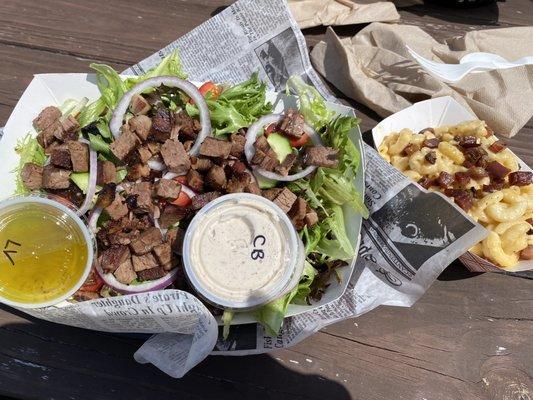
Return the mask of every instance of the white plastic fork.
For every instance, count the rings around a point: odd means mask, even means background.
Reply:
[[[470,73],[476,73],[489,71],[497,69],[506,69],[526,65],[533,65],[533,56],[523,57],[515,61],[511,62],[496,54],[481,52],[476,52],[468,54],[461,58],[458,64],[445,64],[429,60],[423,57],[414,51],[408,46],[406,46],[409,53],[428,73],[446,82],[454,83],[459,81]]]

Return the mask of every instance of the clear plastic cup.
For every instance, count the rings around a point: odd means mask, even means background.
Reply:
[[[0,245],[2,249],[0,255],[0,302],[20,308],[38,308],[57,304],[73,295],[84,283],[90,272],[95,251],[94,238],[84,222],[69,205],[54,200],[46,196],[31,195],[11,198],[0,202]]]
[[[260,196],[243,193],[236,193],[219,197],[200,210],[192,220],[185,235],[183,247],[184,270],[189,281],[199,295],[208,302],[220,308],[238,311],[244,311],[256,308],[280,297],[292,290],[298,283],[304,268],[305,258],[304,246],[287,215],[275,204]]]

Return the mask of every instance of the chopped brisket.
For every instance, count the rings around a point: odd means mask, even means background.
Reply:
[[[127,258],[114,272],[113,274],[117,280],[121,283],[125,284],[129,284],[136,279],[137,279],[137,275],[134,271],[132,263],[131,258]]]
[[[105,160],[103,161],[98,161],[97,166],[97,185],[103,186],[108,183],[116,183],[116,168],[114,164],[110,161]]]
[[[272,201],[281,193],[282,189],[280,188],[270,188],[272,189],[267,189],[262,191],[262,196],[266,198],[271,201]]]
[[[220,196],[220,192],[219,192],[213,191],[215,192],[207,192],[202,194],[196,195],[196,196],[192,198],[192,204],[191,206],[192,210],[196,211],[201,209],[202,208],[210,202]]]
[[[498,162],[496,161],[492,161],[487,164],[486,169],[490,177],[496,179],[503,179],[510,171],[511,170],[507,168]]]
[[[135,115],[147,114],[150,111],[151,107],[147,100],[141,95],[139,94],[135,94],[132,98],[130,108],[132,113]]]
[[[131,131],[125,124],[122,128],[122,134],[112,143],[110,145],[111,152],[120,160],[124,161],[130,152],[139,145],[140,145],[140,141],[136,134]]]
[[[130,166],[128,169],[128,173],[126,179],[130,181],[136,181],[142,178],[146,178],[150,176],[150,168],[147,164],[139,163],[134,163],[136,164]]]
[[[280,122],[279,128],[284,134],[292,138],[299,139],[304,133],[304,127],[305,123],[303,115],[298,112],[298,110],[290,109],[286,111],[284,119]]]
[[[59,139],[63,141],[74,140],[78,140],[78,131],[80,128],[80,126],[76,119],[70,114],[66,119],[60,122],[61,126],[61,129],[57,129],[54,134]]]
[[[150,150],[149,150],[147,146],[141,146],[143,147],[139,147],[137,150],[138,157],[141,162],[141,163],[145,164],[152,158],[152,154]]]
[[[42,181],[42,187],[48,189],[67,189],[70,185],[70,177],[71,171],[56,168],[52,165],[48,165],[43,168]]]
[[[154,253],[158,261],[161,265],[163,265],[171,263],[172,259],[172,251],[170,242],[163,242],[163,243],[157,246],[153,249],[153,253]]]
[[[187,180],[187,184],[190,188],[196,192],[203,192],[204,181],[202,175],[198,172],[192,169],[190,169],[186,176]]]
[[[339,150],[330,147],[318,146],[313,146],[306,149],[305,157],[304,161],[306,166],[312,165],[321,167],[332,168],[337,168],[339,161]]]
[[[152,120],[148,116],[144,115],[139,115],[133,117],[129,119],[128,123],[131,131],[136,134],[141,141],[146,141],[149,135],[152,125]]]
[[[307,212],[308,206],[306,201],[302,197],[298,197],[290,209],[288,215],[296,229],[298,230],[302,229],[305,224],[304,220]]]
[[[481,140],[475,136],[459,136],[458,141],[459,145],[464,148],[469,148],[476,147],[480,146],[481,142]]]
[[[108,206],[105,209],[110,218],[114,220],[118,220],[127,215],[129,211],[127,206],[124,202],[124,198],[117,193],[112,203]]]
[[[236,160],[232,160],[227,163],[227,167],[224,171],[228,170],[228,174],[230,175],[235,174],[241,174],[247,171],[247,167],[246,166],[243,162]]]
[[[152,201],[152,194],[153,190],[151,182],[140,182],[133,185],[129,192],[130,195],[135,196],[136,200],[134,211],[143,213],[146,212],[154,212],[154,207]]]
[[[146,144],[146,146],[148,149],[154,156],[161,152],[161,143],[154,141],[147,141]]]
[[[163,239],[162,235],[159,229],[155,227],[151,227],[146,230],[140,234],[138,238],[131,242],[130,246],[132,250],[135,255],[141,255],[145,254],[149,252],[156,246],[162,243]]]
[[[494,192],[495,191],[502,190],[506,185],[505,180],[501,179],[502,180],[491,180],[491,182],[487,185],[483,185],[483,191],[490,193]]]
[[[422,144],[422,147],[435,148],[437,148],[440,142],[441,141],[437,138],[428,138],[430,139],[425,139]],[[417,147],[419,146],[413,145]],[[408,154],[406,153],[406,155],[410,155]]]
[[[54,135],[54,129],[49,129],[47,128],[41,132],[37,135],[36,139],[41,146],[45,149],[45,154],[50,154],[51,150],[50,147],[56,140],[55,136]]]
[[[95,292],[92,292],[84,290],[79,290],[73,294],[74,299],[79,302],[81,302],[99,299],[100,297],[99,293]]]
[[[166,204],[161,214],[159,220],[159,224],[161,228],[166,229],[172,226],[186,217],[190,214],[190,209],[186,207],[182,207],[176,206],[172,204]]]
[[[488,177],[488,173],[487,172],[484,168],[478,167],[470,167],[468,171],[469,176],[473,179],[478,180]]]
[[[152,125],[151,130],[154,136],[158,141],[163,142],[170,138],[170,136],[173,126],[173,115],[170,110],[166,108],[161,107],[156,110],[152,119]]]
[[[429,151],[424,157],[427,162],[434,165],[435,164],[437,159],[436,152],[434,151]]]
[[[254,147],[257,151],[261,151],[264,153],[268,152],[271,148],[270,145],[267,140],[266,136],[262,135],[257,137],[255,142],[254,143]]]
[[[275,172],[283,176],[288,176],[289,172],[297,160],[297,155],[293,153],[287,155],[282,163],[275,168]]]
[[[318,221],[318,216],[315,210],[309,210],[306,214],[304,219],[305,223],[309,228],[315,225]]]
[[[225,188],[227,184],[227,180],[225,172],[223,167],[217,165],[213,165],[211,169],[207,172],[206,177],[206,182],[208,187],[214,190],[221,190]],[[193,172],[192,169],[189,173]]]
[[[511,172],[508,177],[509,177],[509,184],[512,185],[521,186],[525,186],[531,184],[533,180],[533,172],[527,171],[518,171],[514,172]]]
[[[48,106],[41,111],[37,117],[33,120],[33,124],[36,129],[40,131],[44,130],[54,123],[60,118],[62,114],[59,108],[52,106]]]
[[[276,196],[274,200],[273,199],[274,204],[278,205],[285,213],[288,213],[297,199],[297,197],[292,191],[287,188],[283,188],[280,193]]]
[[[200,149],[199,154],[204,156],[218,158],[226,159],[230,154],[232,146],[231,142],[222,139],[218,139],[211,137],[206,137],[201,145]]]
[[[424,188],[427,189],[432,186],[436,184],[435,180],[431,179],[427,177],[423,177],[419,179],[417,183]]]
[[[172,251],[178,254],[182,254],[183,240],[184,240],[185,232],[184,230],[178,227],[176,228],[172,228],[167,231],[166,237],[166,241],[170,244]]]
[[[141,281],[146,281],[155,280],[165,276],[167,273],[163,267],[157,267],[153,268],[140,271],[137,275],[138,275],[138,279]]]
[[[469,173],[467,172],[456,172],[454,175],[455,181],[458,185],[463,186],[467,185],[470,181],[471,178]]]
[[[181,185],[175,181],[171,179],[160,179],[156,185],[156,195],[159,197],[169,199],[175,199],[179,196],[181,189]]]
[[[244,154],[244,150],[246,141],[245,137],[241,135],[233,133],[230,137],[231,147],[230,154],[235,157],[240,158],[242,158]]]
[[[503,142],[499,140],[497,140],[489,146],[489,150],[493,152],[494,153],[498,153],[502,151],[506,148],[506,144]]]
[[[66,189],[48,189],[48,193],[49,192],[63,198],[71,203],[77,207],[80,207],[83,203],[85,196],[81,189],[73,183],[71,182]]]
[[[251,179],[249,184],[245,187],[245,192],[261,196],[261,190],[259,187],[258,183],[253,179]]]
[[[198,157],[191,157],[191,167],[196,170],[201,172],[209,170],[213,165],[213,163],[210,159],[206,158]]]
[[[103,186],[103,187],[98,194],[98,196],[96,202],[96,206],[98,207],[105,208],[107,207],[114,201],[116,193],[116,184],[114,183],[108,183]]]
[[[75,172],[85,172],[89,171],[89,147],[85,144],[81,142],[77,141],[69,141],[67,143],[73,170]]]
[[[191,163],[188,155],[184,148],[183,144],[177,140],[170,139],[165,142],[161,148],[161,153],[164,161],[166,165],[171,171],[180,175],[187,173],[191,167]]]
[[[149,253],[146,254],[138,256],[134,255],[131,257],[134,271],[137,272],[153,268],[158,266],[158,263],[153,254]]]
[[[482,147],[478,146],[478,147],[463,148],[463,153],[465,157],[465,163],[467,163],[467,165],[463,165],[468,168],[476,164],[483,156],[487,154],[485,150]]]
[[[408,156],[412,155],[414,153],[419,150],[419,146],[418,145],[413,143],[409,143],[402,151],[402,154]]]
[[[71,157],[68,146],[65,143],[54,148],[51,153],[50,162],[54,165],[61,168],[68,169],[72,169]]]
[[[101,268],[106,272],[112,272],[116,270],[120,265],[130,257],[130,252],[128,246],[118,245],[114,245],[101,252],[98,258],[98,262]]]
[[[251,177],[247,172],[240,174],[234,174],[229,180],[226,186],[226,191],[229,193],[239,193],[244,192],[246,188],[250,185],[251,181]]]
[[[41,188],[43,184],[43,167],[33,163],[26,163],[23,167],[20,174],[22,182],[26,188],[32,190],[36,190]]]
[[[454,176],[447,172],[443,171],[441,171],[436,181],[441,188],[447,188],[452,184],[453,184],[455,180]]]
[[[467,211],[473,206],[473,196],[470,190],[456,189],[447,189],[443,192],[448,196],[453,198],[455,203],[464,210]]]
[[[174,124],[173,129],[171,134],[171,138],[177,138],[178,136],[182,136],[187,139],[196,139],[197,134],[195,131],[195,126],[194,119],[188,115],[185,111],[181,110],[180,112],[174,114]]]

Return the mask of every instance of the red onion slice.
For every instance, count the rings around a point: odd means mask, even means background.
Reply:
[[[206,102],[203,96],[195,85],[188,81],[172,76],[161,76],[148,79],[139,83],[126,92],[118,104],[113,113],[109,126],[116,140],[120,135],[124,117],[134,95],[139,94],[150,88],[158,87],[162,85],[170,87],[175,87],[186,93],[195,103],[198,108],[200,116],[200,123],[202,128],[198,135],[194,144],[189,152],[192,155],[197,155],[201,144],[205,138],[211,134],[211,128],[210,113]]]
[[[88,186],[86,194],[85,199],[82,205],[77,211],[78,216],[84,215],[88,211],[92,204],[92,201],[96,193],[97,169],[97,154],[95,150],[93,150],[88,140],[83,139],[79,139],[79,141],[89,146],[89,173]]]
[[[245,154],[248,162],[251,166],[251,161],[255,153],[255,149],[254,144],[258,136],[263,134],[263,128],[273,123],[279,123],[285,116],[282,114],[269,114],[262,117],[249,127],[246,135]],[[279,181],[294,181],[302,178],[310,174],[316,170],[317,166],[310,166],[295,174],[285,176],[253,166],[255,172],[268,179]],[[304,132],[308,134],[312,142],[316,145],[322,145],[321,139],[317,132],[312,127],[305,123],[304,128]]]
[[[96,271],[106,284],[116,291],[123,294],[131,294],[147,292],[163,289],[172,284],[175,279],[178,272],[178,268],[175,268],[166,275],[159,279],[136,285],[129,285],[119,282],[112,273],[105,273],[96,262]]]
[[[89,218],[88,224],[93,233],[96,233],[97,229],[97,223],[100,216],[104,208],[100,207],[94,207],[92,211]]]

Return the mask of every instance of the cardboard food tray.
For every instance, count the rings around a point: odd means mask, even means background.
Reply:
[[[14,149],[18,140],[24,137],[29,132],[36,133],[32,126],[32,121],[44,107],[51,105],[59,105],[68,99],[80,99],[86,96],[91,102],[101,96],[95,83],[95,76],[91,74],[42,74],[36,75],[21,97],[5,126],[0,148],[0,182],[2,189],[0,196],[0,200],[10,197],[15,189],[15,174],[11,172],[19,165],[19,158]],[[303,313],[324,305],[339,298],[345,291],[355,264],[355,257],[349,265],[339,269],[341,285],[333,277],[331,284],[321,300],[311,305],[290,305],[286,316],[291,316]],[[347,206],[344,211],[346,223],[349,228],[350,239],[357,255],[359,245],[362,217]],[[281,93],[267,92],[267,99],[275,105],[275,112],[280,112],[287,108],[296,106],[293,98],[288,97]],[[360,169],[354,181],[354,185],[360,193],[364,193],[364,159],[362,159]],[[256,322],[252,313],[238,313],[233,320],[233,324],[242,324]],[[328,103],[328,106],[343,115],[354,115],[353,109],[334,103]],[[363,157],[361,133],[358,127],[351,132],[351,137]]]
[[[386,118],[373,128],[372,135],[376,148],[379,148],[385,136],[393,132],[397,132],[404,128],[409,128],[414,132],[418,132],[423,129],[429,127],[435,127],[443,125],[455,125],[461,122],[478,118],[454,99],[449,96],[427,100],[417,103]],[[459,258],[465,266],[472,272],[500,272],[504,271],[513,272],[533,270],[533,260],[521,261],[513,268],[504,269],[500,268],[491,262],[472,253],[468,252]],[[519,161],[522,170],[532,171],[527,165],[515,155]]]

